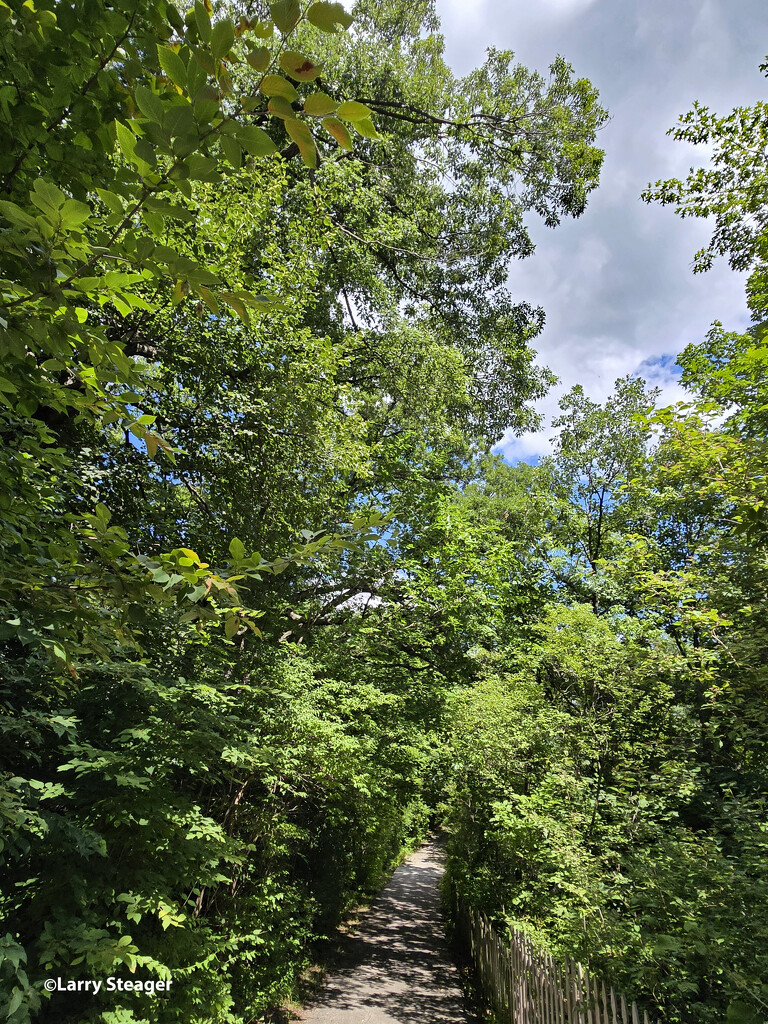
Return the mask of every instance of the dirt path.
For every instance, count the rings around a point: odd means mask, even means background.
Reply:
[[[443,932],[438,885],[443,869],[438,848],[428,843],[398,868],[374,907],[350,942],[349,959],[342,968],[332,975],[318,1005],[305,1010],[300,1019],[307,1024],[470,1024],[474,1019],[466,1011],[457,970],[452,961]]]

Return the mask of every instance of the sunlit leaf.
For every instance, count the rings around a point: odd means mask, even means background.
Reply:
[[[234,44],[235,36],[234,25],[230,19],[225,18],[215,23],[213,27],[210,45],[212,54],[217,61],[228,54]]]
[[[173,83],[182,89],[186,88],[187,82],[187,74],[185,66],[178,54],[168,46],[158,45],[157,48],[159,64],[161,68]]]
[[[277,146],[268,134],[262,129],[254,125],[239,125],[233,135],[236,140],[250,155],[258,157],[270,155],[277,152]]]
[[[297,120],[289,120],[285,122],[285,127],[288,134],[298,147],[303,160],[308,167],[315,168],[317,165],[317,151],[315,141],[309,126],[305,122]]]
[[[307,97],[304,103],[304,113],[308,115],[321,117],[335,112],[339,104],[324,92],[316,92]]]
[[[313,63],[310,59],[299,53],[292,51],[286,51],[280,55],[280,67],[292,78],[297,81],[307,82],[315,80],[321,74],[321,68]]]
[[[277,0],[277,2],[272,3],[270,7],[271,16],[274,23],[280,32],[284,35],[288,34],[297,24],[301,14],[301,9],[299,0]]]
[[[138,85],[134,91],[134,95],[139,109],[144,116],[158,123],[162,121],[164,109],[163,104],[159,97],[148,88],[142,85]]]
[[[343,120],[353,122],[361,120],[366,118],[370,118],[372,113],[369,107],[356,101],[345,101],[339,105],[337,112],[337,116]]]
[[[349,28],[353,22],[353,16],[347,12],[340,2],[324,2],[320,1],[311,5],[307,12],[307,19],[318,28],[325,32],[334,33],[341,27],[345,29]]]
[[[195,15],[198,31],[201,39],[206,43],[211,42],[212,28],[210,16],[205,4],[200,0],[195,0]]]
[[[330,133],[343,149],[350,151],[353,149],[353,143],[349,132],[345,125],[335,117],[325,117],[322,122],[323,127]]]
[[[287,121],[296,118],[296,113],[286,99],[280,96],[275,96],[269,101],[268,108],[269,112],[275,116]]]
[[[370,117],[354,120],[353,124],[354,128],[364,137],[372,139],[380,139],[381,137]]]
[[[272,60],[272,52],[267,46],[261,46],[250,51],[246,56],[246,60],[251,67],[258,71],[266,71]]]
[[[293,85],[283,77],[278,75],[266,75],[260,84],[260,91],[265,95],[269,97],[281,97],[285,99],[290,103],[298,99],[298,93]]]
[[[229,550],[232,556],[236,560],[240,560],[244,558],[245,554],[245,547],[240,539],[235,537],[230,541]]]

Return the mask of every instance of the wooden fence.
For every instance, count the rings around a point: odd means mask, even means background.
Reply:
[[[501,1024],[642,1024],[650,1024],[647,1012],[639,1011],[634,1001],[629,1007],[625,998],[593,977],[579,964],[566,958],[561,965],[549,955],[536,951],[527,937],[519,931],[513,931],[511,942],[504,942],[485,917],[462,904],[455,902],[455,918],[458,935],[472,957],[483,995]]]

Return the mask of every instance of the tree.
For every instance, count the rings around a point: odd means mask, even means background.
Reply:
[[[767,1007],[765,885],[767,854],[763,821],[766,797],[765,548],[765,284],[764,105],[718,119],[699,106],[682,120],[676,136],[713,146],[713,166],[647,191],[646,198],[675,203],[682,215],[715,215],[716,230],[710,247],[697,255],[695,270],[706,269],[715,254],[727,254],[736,268],[753,268],[747,291],[755,325],[742,335],[715,325],[703,344],[690,346],[679,358],[689,402],[656,410],[643,382],[619,382],[619,397],[601,408],[577,389],[565,398],[553,468],[560,476],[546,561],[569,569],[525,628],[527,643],[505,642],[483,657],[480,677],[452,699],[453,730],[446,755],[446,803],[454,833],[448,863],[459,891],[503,927],[522,927],[547,949],[579,957],[626,992],[647,999],[652,1013],[673,1022],[762,1022]]]
[[[691,170],[686,180],[672,179],[657,182],[642,194],[645,201],[673,205],[679,216],[714,217],[715,227],[710,244],[695,255],[694,273],[708,270],[716,256],[727,255],[733,269],[744,270],[766,262],[768,255],[766,244],[768,225],[766,218],[766,140],[768,136],[768,105],[760,101],[751,107],[740,107],[721,118],[697,102],[669,133],[674,139],[698,145],[708,145],[711,149],[710,166]],[[768,62],[759,67],[764,74],[768,74]]]
[[[629,482],[643,471],[651,438],[651,430],[645,418],[652,408],[658,392],[646,390],[645,382],[640,379],[617,379],[614,393],[603,407],[587,398],[579,384],[559,402],[563,414],[553,421],[553,426],[560,429],[556,439],[553,461],[563,505],[561,528],[562,546],[566,553],[566,572],[572,585],[586,588],[596,612],[601,606],[601,589],[606,583],[600,580],[600,563],[611,554],[618,535],[627,524],[631,500]]]
[[[3,976],[9,1019],[237,1021],[265,1011],[290,991],[312,942],[425,824],[424,791],[445,694],[468,662],[462,623],[475,627],[504,578],[496,563],[478,581],[472,608],[461,607],[461,586],[477,568],[474,547],[464,554],[441,519],[475,462],[505,429],[533,423],[530,403],[550,381],[528,346],[543,318],[501,288],[509,259],[530,251],[522,220],[530,208],[549,220],[580,212],[600,170],[594,133],[604,117],[593,89],[559,62],[550,85],[496,54],[470,87],[482,118],[458,109],[462,89],[443,65],[432,7],[362,6],[354,33],[341,5],[276,3],[243,18],[199,4],[182,18],[173,6],[31,5],[1,7],[3,47],[0,269],[8,347],[2,384],[3,476],[2,713],[4,779],[0,807],[8,825],[1,904],[7,930]],[[40,991],[44,974],[120,971],[121,965],[153,978],[187,979],[166,1001],[140,1006],[123,995],[65,1003]],[[444,564],[432,575],[416,563],[430,543]],[[469,232],[483,221],[483,252],[470,248]]]

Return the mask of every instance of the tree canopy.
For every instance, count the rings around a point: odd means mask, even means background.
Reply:
[[[582,213],[602,167],[597,131],[607,118],[593,86],[557,57],[546,78],[491,47],[483,65],[461,79],[448,67],[433,2],[257,2],[244,7],[90,0],[0,0],[0,512],[0,814],[2,821],[0,1008],[11,1024],[262,1021],[292,993],[321,939],[431,825],[447,827],[451,884],[502,928],[523,928],[549,951],[578,957],[670,1022],[759,1022],[768,999],[762,895],[765,873],[765,282],[759,152],[747,143],[762,122],[761,106],[721,120],[700,112],[682,123],[713,147],[712,171],[650,190],[648,197],[719,218],[711,251],[749,268],[753,329],[736,335],[719,326],[679,357],[690,403],[663,410],[642,380],[620,380],[607,406],[576,389],[562,399],[555,455],[536,466],[510,466],[492,452],[503,436],[539,425],[534,404],[556,380],[533,351],[545,314],[508,287],[510,262],[532,256],[531,217],[551,226]],[[129,992],[47,993],[44,978],[120,975],[174,982],[155,999]]]

